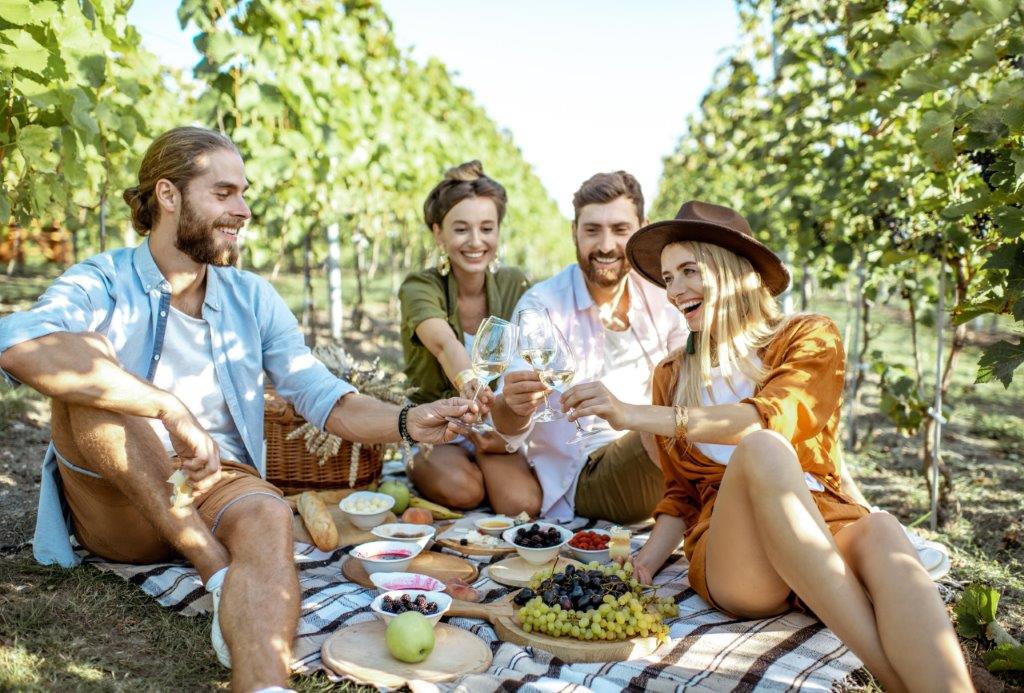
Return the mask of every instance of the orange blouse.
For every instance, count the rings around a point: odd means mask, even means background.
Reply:
[[[756,407],[764,427],[784,435],[793,445],[802,468],[823,483],[828,491],[844,501],[854,502],[841,494],[840,483],[841,450],[837,437],[844,380],[845,355],[839,331],[832,320],[822,315],[804,314],[792,317],[781,327],[775,339],[758,354],[769,375],[750,398],[741,400]],[[693,545],[689,538],[695,531],[699,536],[706,529],[715,496],[727,467],[706,457],[695,446],[684,441],[658,436],[659,454],[666,481],[666,494],[654,511],[655,517],[663,513],[683,518],[686,523],[687,548]],[[681,361],[686,356],[682,349],[671,354],[657,366],[653,378],[653,405],[671,405]]]

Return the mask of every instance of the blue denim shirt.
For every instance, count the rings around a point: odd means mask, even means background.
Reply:
[[[322,428],[337,400],[356,389],[331,374],[309,351],[291,311],[269,283],[257,275],[228,268],[209,266],[202,315],[210,327],[215,369],[231,415],[246,448],[250,463],[265,475],[263,416],[264,373],[268,374],[279,395],[293,404],[300,416]],[[106,336],[113,345],[123,368],[143,379],[151,380],[161,354],[171,296],[170,288],[151,255],[148,239],[136,248],[112,250],[75,265],[58,278],[31,309],[0,318],[0,354],[13,345],[56,332],[97,332]],[[43,461],[39,504],[34,541],[34,555],[41,564],[57,563],[67,568],[79,562],[69,542],[69,518],[62,494],[54,448],[51,442]],[[11,385],[19,384],[9,373],[1,373]]]

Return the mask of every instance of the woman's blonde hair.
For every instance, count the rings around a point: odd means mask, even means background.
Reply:
[[[702,406],[702,389],[711,396],[712,368],[718,366],[727,383],[736,372],[742,373],[758,385],[767,377],[767,370],[755,359],[757,352],[771,342],[783,321],[783,315],[775,298],[764,284],[760,275],[746,258],[717,245],[694,241],[675,243],[691,251],[694,257],[702,279],[704,295],[701,327],[697,336],[695,354],[682,359],[673,404],[690,407]]]

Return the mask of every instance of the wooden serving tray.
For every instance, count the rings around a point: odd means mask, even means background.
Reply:
[[[438,579],[446,584],[458,578],[468,583],[476,579],[478,575],[478,571],[475,565],[459,557],[432,551],[424,551],[414,558],[406,572],[417,573]],[[374,587],[363,565],[359,560],[349,556],[342,565],[342,572],[345,578],[364,587]]]
[[[511,601],[514,593],[493,602],[483,604],[454,600],[446,616],[477,618],[489,621],[494,627],[500,640],[541,649],[567,662],[601,662],[622,661],[645,657],[653,653],[660,645],[655,637],[637,637],[627,640],[605,641],[584,641],[569,637],[557,637],[535,632],[527,632],[520,627],[515,617],[516,607]]]
[[[556,559],[546,564],[539,565],[531,564],[517,554],[484,568],[488,577],[497,583],[512,587],[527,587],[534,574],[543,570],[550,570],[557,571],[563,569],[568,565],[572,565],[577,568],[581,568],[584,564],[568,557],[559,555]]]
[[[492,657],[490,648],[483,640],[466,630],[438,622],[435,631],[435,648],[423,662],[413,664],[400,661],[391,655],[385,641],[386,626],[382,621],[374,620],[359,623],[345,628],[332,635],[324,642],[321,652],[322,662],[339,674],[354,679],[357,683],[393,689],[400,688],[415,680],[436,683],[450,681],[464,675],[485,671],[491,665]]]

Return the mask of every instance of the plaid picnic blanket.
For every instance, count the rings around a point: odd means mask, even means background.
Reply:
[[[735,620],[711,608],[688,587],[688,565],[680,551],[655,579],[661,596],[673,595],[679,606],[679,617],[670,620],[670,640],[649,657],[623,662],[568,664],[540,650],[499,641],[491,624],[476,619],[452,618],[449,623],[469,630],[491,645],[493,665],[484,673],[467,676],[450,685],[419,687],[415,690],[472,691],[520,690],[524,691],[579,690],[605,691],[636,690],[750,691],[757,690],[830,690],[862,664],[820,621],[795,612],[763,620],[747,621]],[[295,552],[302,594],[302,614],[294,647],[294,672],[308,675],[324,667],[319,656],[322,644],[333,633],[347,625],[375,618],[368,608],[377,590],[346,582],[340,572],[350,546],[326,554],[306,544],[296,543]],[[85,563],[121,576],[155,598],[162,605],[185,616],[208,613],[213,606],[195,570],[181,563],[140,566],[112,563],[87,555]],[[508,593],[509,589],[488,579],[482,572],[475,585],[489,601]],[[633,533],[634,551],[647,540],[647,529]],[[577,518],[570,526],[571,530],[602,525]],[[475,560],[481,570],[491,559]],[[340,680],[333,672],[325,669],[330,678]]]

